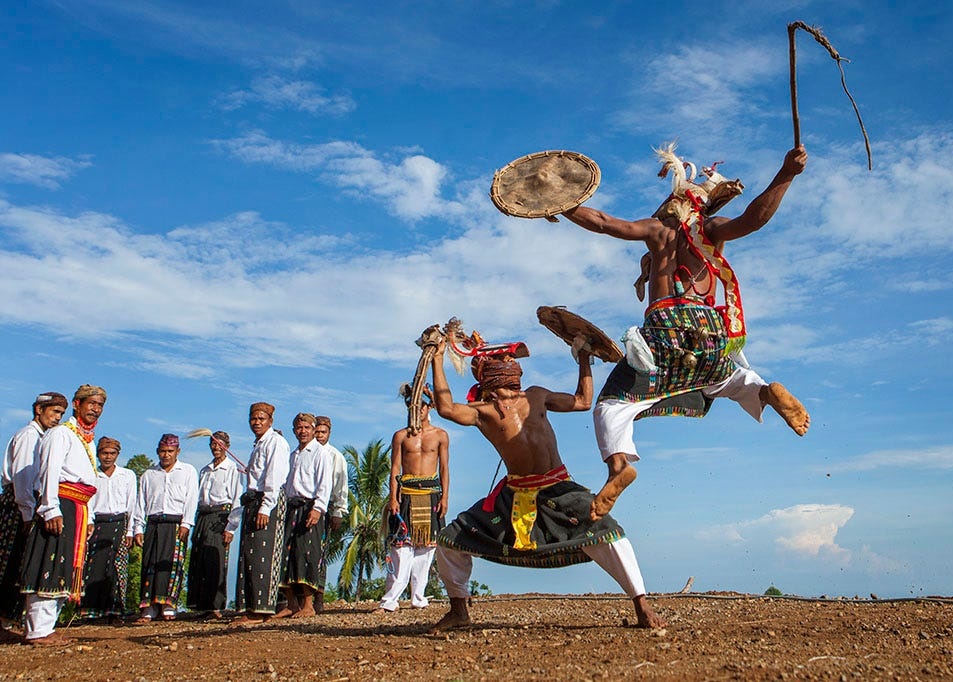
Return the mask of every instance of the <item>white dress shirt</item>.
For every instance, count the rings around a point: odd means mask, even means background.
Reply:
[[[15,500],[24,521],[32,521],[36,504],[33,494],[36,475],[36,458],[40,441],[44,433],[44,428],[34,419],[21,429],[12,437],[7,446],[0,471],[3,487],[13,484]]]
[[[317,440],[313,439],[303,448],[296,448],[291,455],[290,471],[285,486],[286,495],[290,498],[295,497],[314,500],[313,508],[324,514],[327,510],[332,484],[332,476],[333,472],[331,454],[329,448],[320,444]]]
[[[137,482],[135,474],[132,470],[122,467],[116,466],[111,475],[106,475],[101,469],[96,472],[96,493],[89,503],[90,524],[94,522],[96,514],[127,514],[126,536],[131,537],[133,533],[133,518],[137,501]]]
[[[216,506],[230,504],[231,509],[225,531],[234,534],[239,526],[242,514],[240,498],[243,491],[243,485],[237,467],[233,461],[225,457],[219,464],[211,462],[204,466],[199,473],[199,483],[198,506]]]
[[[331,451],[333,469],[332,486],[328,512],[330,516],[341,518],[348,514],[348,468],[346,459],[340,451],[328,442],[327,447]]]
[[[279,492],[286,482],[290,466],[290,447],[286,440],[271,427],[256,441],[251,453],[247,469],[248,479],[248,490],[262,492],[263,498],[258,513],[268,516],[277,504]]]
[[[177,460],[168,473],[159,464],[147,470],[141,476],[133,527],[136,535],[143,533],[149,516],[157,514],[174,515],[182,515],[180,526],[191,528],[194,524],[198,495],[198,480],[195,468],[191,465]]]
[[[36,511],[46,521],[62,516],[58,493],[59,482],[81,483],[92,486],[96,485],[96,476],[91,459],[90,453],[85,444],[67,425],[61,424],[50,429],[46,432],[40,442],[37,453],[37,476],[33,487],[39,494],[39,504]],[[71,418],[70,422],[75,423],[75,418]]]

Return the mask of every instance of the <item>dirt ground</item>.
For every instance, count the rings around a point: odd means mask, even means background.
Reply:
[[[0,641],[0,680],[80,679],[99,680],[240,680],[269,679],[372,680],[594,680],[609,679],[688,680],[920,680],[953,679],[953,598],[909,601],[804,600],[719,593],[653,596],[652,602],[669,626],[656,632],[625,626],[635,618],[631,603],[617,596],[508,595],[476,599],[471,607],[472,627],[438,636],[425,633],[447,608],[437,601],[424,610],[404,608],[394,614],[375,614],[376,603],[331,603],[323,614],[303,621],[283,620],[248,628],[186,620],[141,626],[129,625],[76,624],[63,631],[75,639],[67,649],[24,646],[9,632]]]

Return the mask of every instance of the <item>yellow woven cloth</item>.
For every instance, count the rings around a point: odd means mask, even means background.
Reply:
[[[531,534],[537,518],[537,496],[539,491],[562,481],[571,480],[566,467],[563,465],[544,474],[533,474],[524,476],[508,475],[504,480],[506,485],[512,489],[514,494],[511,515],[511,524],[515,534],[514,549],[523,550],[533,550],[537,549],[537,543],[531,539]]]

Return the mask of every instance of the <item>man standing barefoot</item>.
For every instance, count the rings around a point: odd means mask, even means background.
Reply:
[[[407,530],[391,540],[388,557],[391,565],[380,609],[391,612],[399,608],[398,600],[409,583],[411,587],[411,603],[414,608],[425,608],[429,603],[425,595],[430,568],[435,552],[437,535],[444,526],[444,518],[448,507],[449,475],[448,464],[449,456],[447,432],[429,422],[430,405],[426,401],[420,407],[421,432],[412,435],[407,427],[393,434],[391,448],[392,461],[388,510],[390,524],[397,524],[401,519]]]
[[[454,403],[443,367],[445,340],[441,338],[432,362],[435,406],[440,416],[465,426],[476,426],[497,451],[509,472],[489,496],[462,513],[439,535],[437,557],[439,570],[450,600],[450,611],[433,627],[432,633],[463,626],[470,622],[467,604],[473,555],[502,564],[531,567],[560,567],[593,560],[616,580],[634,604],[639,626],[656,628],[666,625],[649,605],[641,573],[633,549],[621,527],[607,514],[597,521],[589,520],[589,509],[594,496],[589,490],[572,481],[559,455],[555,434],[546,414],[550,412],[588,411],[592,398],[592,381],[588,352],[582,349],[584,339],[577,339],[573,347],[578,351],[579,373],[575,394],[557,393],[536,385],[523,391],[520,384],[521,368],[512,355],[476,355],[471,366],[478,383],[474,400],[466,404]]]

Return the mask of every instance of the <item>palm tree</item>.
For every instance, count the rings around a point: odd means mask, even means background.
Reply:
[[[374,570],[384,567],[386,553],[385,538],[382,526],[383,515],[388,497],[388,487],[391,465],[391,448],[379,440],[370,442],[360,454],[353,446],[344,446],[343,453],[349,464],[349,523],[345,540],[344,558],[338,580],[339,596],[361,599],[363,582],[372,577]]]

